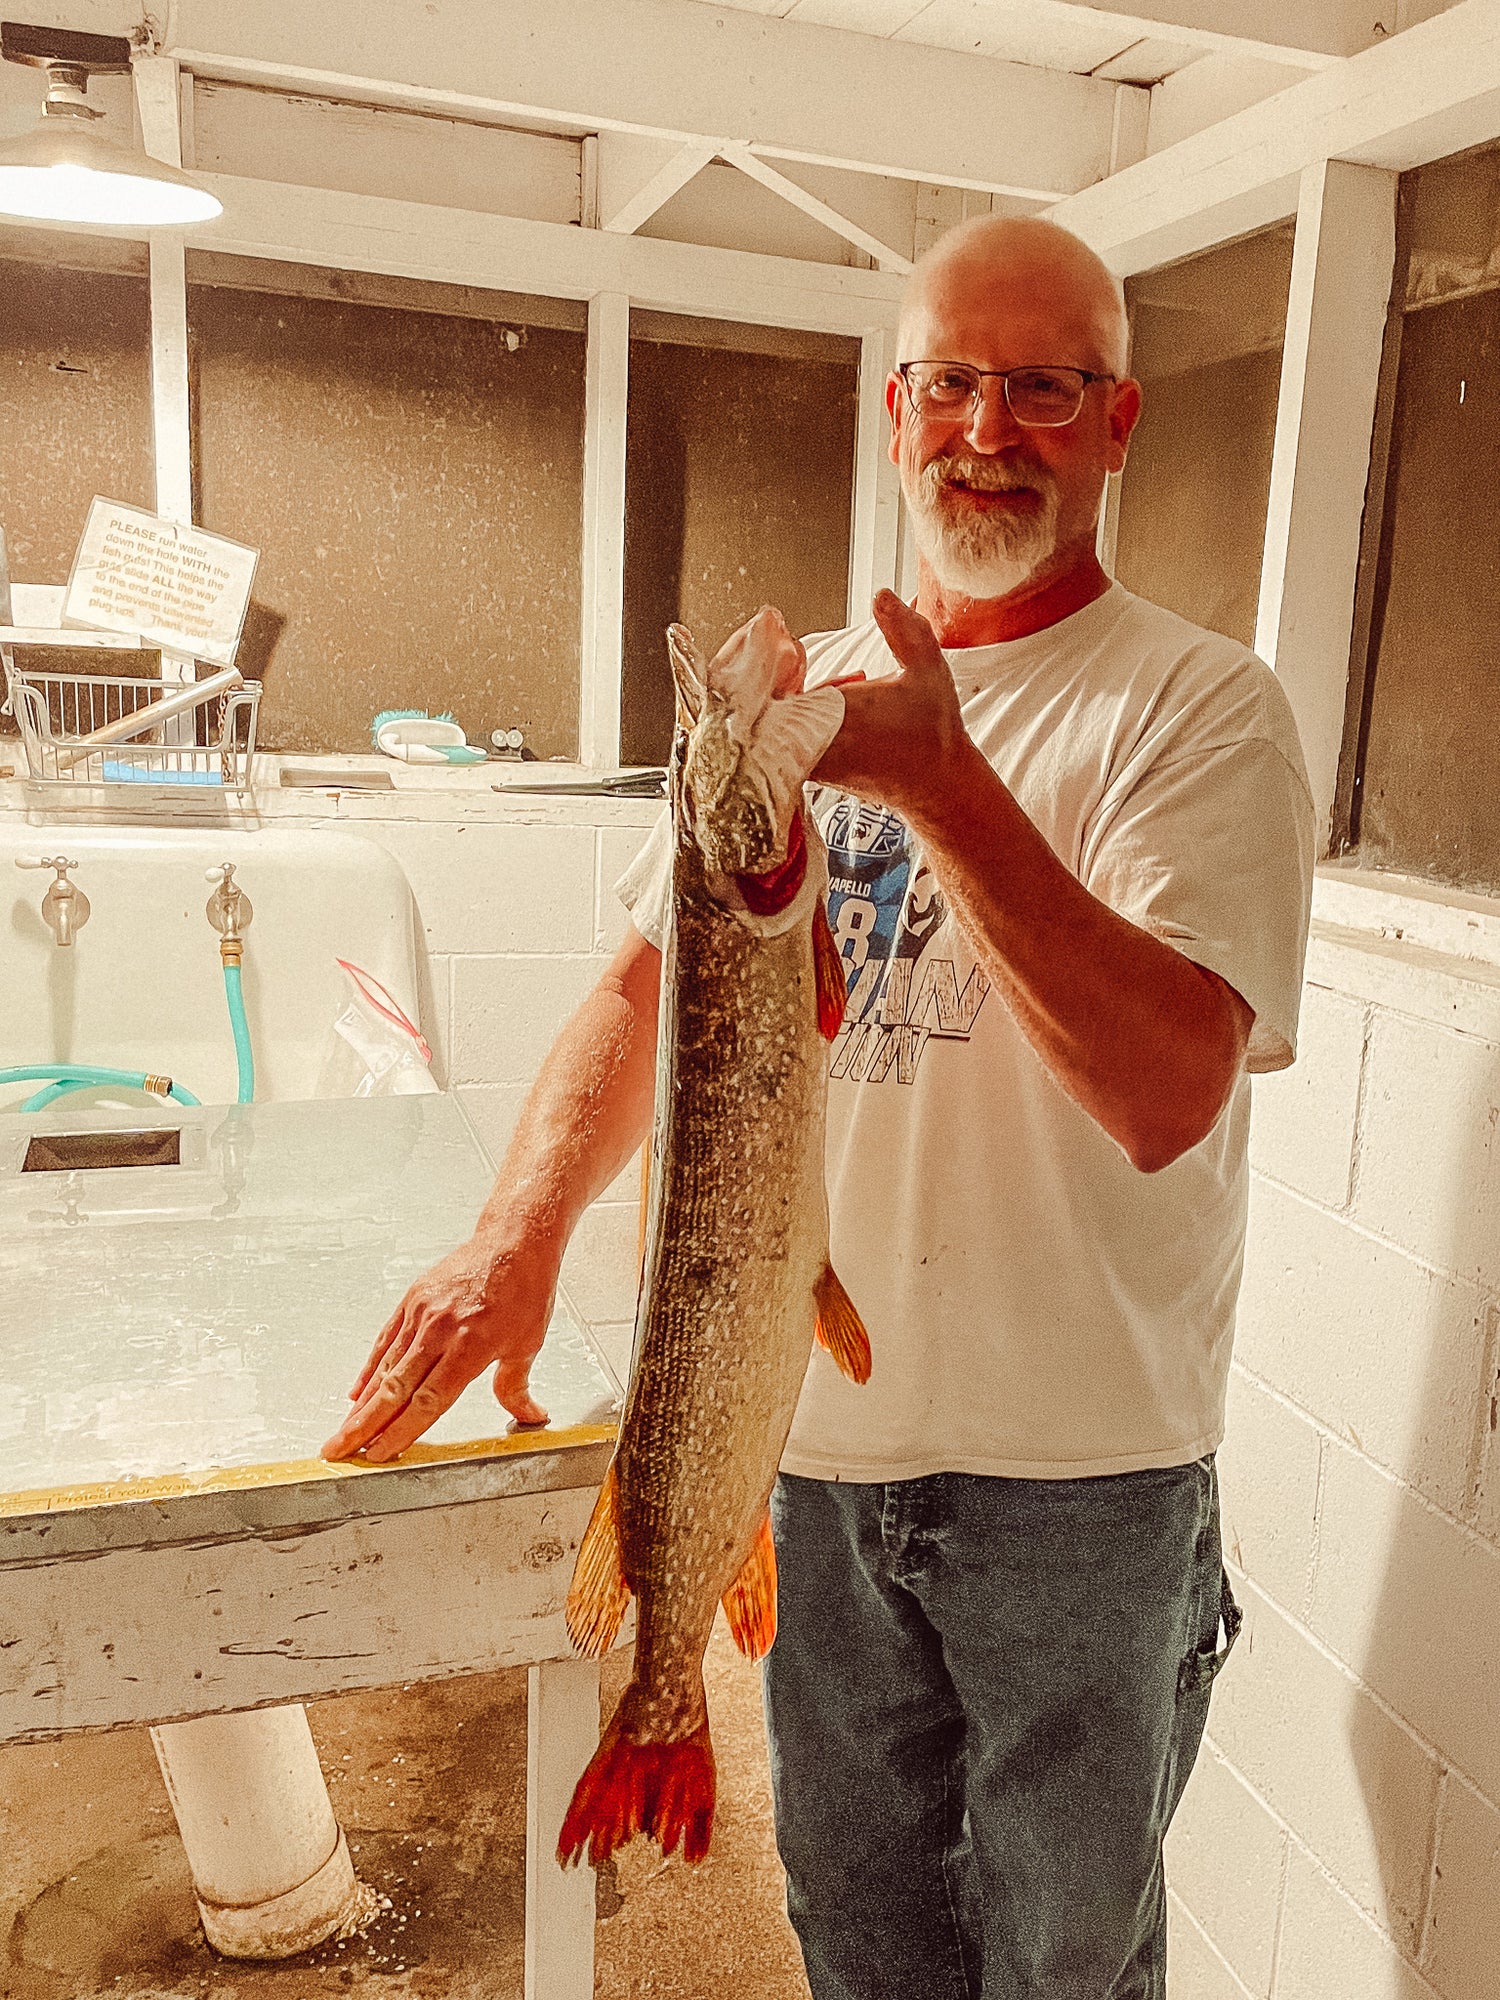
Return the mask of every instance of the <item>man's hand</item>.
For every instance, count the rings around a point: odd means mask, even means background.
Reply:
[[[875,681],[841,681],[845,702],[845,722],[813,773],[815,780],[890,806],[913,823],[920,822],[923,800],[942,794],[952,766],[970,747],[952,674],[928,620],[887,589],[874,599],[874,615],[901,672]]]
[[[555,1259],[517,1242],[485,1236],[466,1241],[416,1281],[382,1331],[351,1393],[353,1406],[343,1425],[322,1449],[325,1459],[341,1459],[362,1451],[368,1461],[383,1463],[397,1456],[419,1437],[485,1368],[495,1363],[494,1394],[513,1418],[525,1425],[543,1425],[548,1417],[528,1391],[529,1370],[542,1345],[551,1311],[556,1281]]]

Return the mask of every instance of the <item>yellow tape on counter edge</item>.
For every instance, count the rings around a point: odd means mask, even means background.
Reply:
[[[441,1445],[415,1443],[396,1459],[376,1465],[357,1460],[336,1462],[314,1459],[232,1468],[215,1468],[192,1474],[148,1476],[0,1495],[0,1518],[125,1503],[160,1501],[201,1493],[249,1490],[310,1481],[358,1477],[413,1467],[613,1442],[617,1427],[607,1424],[516,1432],[508,1436]]]

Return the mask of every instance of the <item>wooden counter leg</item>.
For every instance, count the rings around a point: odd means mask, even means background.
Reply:
[[[599,1667],[596,1661],[569,1658],[532,1664],[528,1671],[528,1745],[524,2000],[593,2000],[594,1981],[595,1874],[586,1861],[565,1871],[555,1859],[558,1835],[573,1789],[600,1740]]]

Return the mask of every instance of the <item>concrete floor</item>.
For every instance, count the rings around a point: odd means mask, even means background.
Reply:
[[[309,1707],[310,1722],[359,1874],[387,1901],[365,1935],[268,1967],[217,1959],[204,1942],[168,1801],[144,1730],[0,1750],[0,2000],[323,2000],[354,1994],[362,2000],[521,2000],[525,1672],[347,1696]],[[713,1854],[693,1871],[637,1841],[599,1881],[596,2000],[718,2000],[727,1991],[751,2000],[808,2000],[798,1949],[783,1912],[783,1883],[774,1848],[757,1670],[738,1658],[720,1626],[709,1654],[709,1698],[721,1784]],[[606,1670],[606,1702],[611,1705],[627,1661],[617,1657]]]

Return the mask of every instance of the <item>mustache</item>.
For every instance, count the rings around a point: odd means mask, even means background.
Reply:
[[[992,492],[1034,490],[1045,499],[1051,496],[1055,486],[1050,471],[1040,466],[1024,466],[992,457],[953,452],[930,460],[920,471],[920,484],[925,498],[934,499],[945,485],[960,483],[975,490]]]

